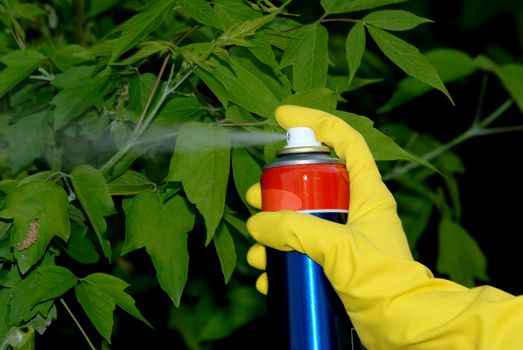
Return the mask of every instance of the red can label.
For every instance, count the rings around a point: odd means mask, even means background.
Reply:
[[[316,212],[348,212],[350,199],[349,178],[346,168],[343,164],[322,163],[324,164],[311,164],[280,166],[266,169],[261,177],[262,199],[262,211],[294,210],[306,212],[312,214]]]

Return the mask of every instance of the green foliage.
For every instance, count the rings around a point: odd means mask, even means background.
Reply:
[[[113,311],[117,305],[124,310],[138,319],[148,324],[136,307],[134,301],[129,295],[124,292],[124,289],[128,287],[127,283],[113,276],[100,273],[94,273],[82,279],[75,287],[75,292],[79,302],[96,328],[105,339],[110,343],[111,336],[113,325]]]
[[[104,254],[109,259],[111,255],[111,249],[110,242],[104,236],[107,226],[104,217],[114,214],[115,210],[109,188],[102,174],[96,169],[88,165],[80,165],[73,170],[71,174],[71,180],[75,193],[97,236]]]
[[[308,90],[313,88],[324,87],[327,79],[328,61],[328,53],[327,48],[328,32],[322,25],[316,24],[312,24],[303,27],[296,32],[294,37],[285,50],[281,62],[281,69],[291,65],[293,69],[293,86],[295,91],[299,92]]]
[[[13,225],[11,243],[14,249],[14,255],[21,273],[25,273],[43,257],[49,243],[55,236],[67,241],[70,233],[70,227],[67,209],[67,196],[62,188],[52,183],[41,180],[34,180],[20,185],[8,195],[4,207],[0,212],[0,217],[13,220]]]
[[[226,194],[226,185],[228,180],[230,157],[230,135],[221,127],[192,122],[194,123],[187,123],[180,129],[174,154],[171,161],[169,174],[167,178],[168,181],[182,181],[187,197],[198,209],[204,217],[207,230],[206,244],[210,242],[223,214]]]
[[[41,63],[45,61],[46,57],[37,51],[31,50],[15,50],[1,57],[0,62],[6,65],[7,67],[3,69],[0,75],[0,80],[2,83],[0,87],[0,97],[6,93],[19,83],[34,71]]]
[[[59,316],[83,311],[99,334],[89,334],[72,320],[70,332],[81,333],[103,349],[127,332],[115,320],[131,316],[148,326],[157,326],[142,315],[134,301],[157,289],[172,304],[167,327],[178,332],[190,349],[208,349],[213,342],[229,336],[265,313],[264,298],[253,289],[256,274],[246,263],[245,254],[252,242],[244,223],[255,210],[246,203],[245,192],[260,179],[263,164],[274,159],[282,144],[283,131],[274,120],[274,109],[285,103],[321,109],[339,116],[362,134],[383,171],[383,179],[392,185],[412,251],[419,260],[418,242],[439,221],[439,247],[436,272],[469,286],[488,279],[485,257],[474,237],[462,224],[459,178],[466,168],[451,148],[473,137],[501,131],[489,126],[514,103],[523,111],[523,67],[517,60],[504,60],[446,47],[432,47],[424,53],[412,35],[437,24],[410,11],[405,0],[319,0],[317,6],[323,13],[312,14],[298,2],[252,0],[58,1],[29,3],[5,0],[0,7],[0,349],[32,349],[35,345],[34,331],[43,335]],[[507,101],[485,118],[479,111],[470,128],[446,142],[404,126],[394,113],[439,89],[452,102],[451,92],[480,75],[493,75]],[[362,117],[362,105],[372,112]]]
[[[475,285],[475,279],[487,280],[486,259],[477,243],[463,227],[448,217],[442,219],[439,228],[439,246],[445,248],[441,250],[437,264],[437,270],[442,273],[448,274],[453,280],[466,286],[471,287]]]

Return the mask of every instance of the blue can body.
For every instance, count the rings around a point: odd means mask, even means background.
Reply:
[[[267,249],[267,268],[269,283],[268,305],[271,324],[277,344],[276,349],[309,350],[332,350],[361,349],[360,342],[342,303],[324,273],[322,267],[304,254],[297,252],[284,252]],[[263,209],[269,211],[292,209],[327,220],[345,224],[348,217],[348,176],[344,167],[339,161],[324,154],[299,154],[294,153],[266,166],[262,180]]]

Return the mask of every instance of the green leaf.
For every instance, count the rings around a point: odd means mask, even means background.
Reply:
[[[418,16],[407,11],[401,10],[382,10],[380,11],[372,12],[363,18],[363,22],[385,30],[398,31],[403,31],[412,29],[419,25],[419,24],[433,22],[432,20]]]
[[[154,190],[156,186],[154,182],[149,179],[141,173],[133,170],[129,170],[120,176],[110,181],[108,184],[109,191],[111,195],[132,195],[137,194],[141,192]]]
[[[116,305],[136,318],[150,326],[147,320],[141,315],[140,311],[136,308],[134,299],[124,291],[129,285],[124,281],[114,276],[101,273],[93,273],[82,280],[75,288],[76,296],[82,307],[95,327],[102,336],[110,343],[110,341],[113,325],[113,315]]]
[[[224,217],[225,221],[230,225],[250,242],[254,243],[254,241],[251,236],[247,229],[247,228],[245,220],[241,219],[233,214],[230,210],[229,210],[225,212]]]
[[[398,207],[398,214],[401,218],[404,230],[406,234],[411,251],[416,252],[418,240],[424,232],[429,222],[430,217],[432,213],[433,203],[428,199],[416,193],[414,194],[400,191],[394,192],[394,198],[396,199]]]
[[[128,210],[126,218],[126,237],[122,250],[122,254],[144,247],[152,258],[157,274],[158,280],[162,288],[170,297],[178,307],[187,278],[189,257],[187,249],[187,235],[194,225],[194,214],[190,211],[186,202],[182,197],[177,196],[163,204],[157,193],[145,192],[136,196]]]
[[[233,105],[229,105],[225,112],[226,118],[221,122],[226,123],[236,124],[243,123],[257,123],[258,121],[251,113],[240,107],[236,105],[232,104]],[[237,145],[233,143],[233,147],[236,147]],[[239,145],[246,145],[240,142]],[[234,134],[233,134],[233,136],[239,136]]]
[[[255,11],[245,3],[234,0],[215,0],[214,3],[214,8],[213,15],[214,15],[216,24],[224,31],[240,23],[260,17],[259,13]]]
[[[205,114],[206,109],[198,99],[187,97],[177,97],[168,101],[159,113],[153,124],[164,128],[169,127],[179,126],[188,121],[192,121],[196,120]]]
[[[179,4],[185,9],[192,19],[207,26],[214,27],[220,27],[217,22],[213,9],[209,3],[205,0],[179,0]]]
[[[269,44],[281,50],[285,50],[289,43],[293,39],[293,35],[288,33],[272,29],[265,27],[256,33],[255,38],[266,41]]]
[[[147,41],[139,44],[138,49],[135,53],[119,62],[113,63],[114,66],[132,65],[146,58],[156,54],[159,56],[167,53],[172,46],[171,42],[165,41]]]
[[[88,230],[86,226],[80,226],[76,224],[72,223],[71,226],[71,234],[67,245],[65,251],[70,257],[83,264],[92,264],[99,261],[100,257],[93,243],[87,236],[87,230]]]
[[[4,240],[6,237],[8,233],[10,228],[12,227],[12,223],[1,221],[0,222],[0,261],[3,257],[3,259],[11,260],[12,259],[7,259],[11,257],[10,246],[8,240]]]
[[[368,26],[367,28],[372,37],[382,52],[401,69],[411,76],[423,82],[444,93],[449,99],[453,103],[452,99],[436,70],[424,55],[420,53],[417,48],[397,37],[376,27]]]
[[[281,71],[274,52],[272,48],[270,43],[259,33],[250,38],[249,39],[247,48],[259,61],[268,66],[272,69],[274,73],[280,75]]]
[[[232,154],[232,168],[234,181],[238,194],[246,206],[253,213],[255,212],[246,201],[246,192],[252,185],[260,181],[262,171],[261,167],[245,148],[234,148]]]
[[[299,92],[287,98],[281,102],[281,105],[289,104],[318,109],[331,113],[331,112],[335,111],[337,103],[337,98],[336,94],[332,91],[326,88],[314,88],[306,91]]]
[[[460,218],[461,216],[461,211],[462,207],[461,204],[460,191],[460,187],[456,178],[452,176],[445,176],[445,183],[451,200],[453,212],[453,217]]]
[[[403,124],[397,123],[399,124],[390,124],[384,125],[381,129],[384,133],[394,139],[397,144],[404,145],[408,145],[407,152],[422,155],[428,154],[439,148],[444,147],[444,145],[428,134],[417,133],[415,138],[411,137],[415,131]],[[444,153],[431,160],[431,164],[440,172],[446,175],[464,173],[465,169],[461,160],[457,155],[450,151]],[[388,176],[393,176],[395,177],[400,174],[394,173],[398,168],[394,168]],[[434,194],[431,188],[429,194],[424,193],[426,197],[430,198]],[[419,177],[409,182],[412,185],[415,181],[420,182]],[[400,178],[395,179],[400,180]]]
[[[476,71],[477,67],[473,59],[464,52],[452,49],[443,48],[432,50],[426,53],[426,56],[429,61],[436,69],[441,78],[444,83],[460,80],[470,75]],[[412,100],[432,90],[429,86],[411,77],[408,77],[401,80],[393,94],[386,104],[379,108],[378,112],[383,113],[387,112]]]
[[[277,10],[267,15],[250,19],[240,23],[237,23],[226,31],[218,40],[218,46],[234,45],[247,46],[249,45],[246,38],[255,34],[257,30],[264,26],[268,23],[273,20],[276,15],[281,11]]]
[[[99,333],[110,343],[110,341],[113,325],[113,313],[116,307],[114,300],[111,300],[101,289],[86,283],[80,283],[75,288],[76,298]]]
[[[86,16],[89,17],[94,17],[106,11],[118,3],[118,0],[91,0],[89,3],[89,9],[87,12]]]
[[[158,0],[145,9],[120,25],[117,29],[121,33],[114,45],[114,48],[109,63],[113,63],[125,52],[143,40],[161,24],[165,15],[169,13],[174,4],[175,0]]]
[[[74,169],[71,175],[71,181],[76,195],[88,217],[94,229],[105,255],[109,260],[111,256],[111,246],[109,241],[104,237],[107,227],[105,216],[110,216],[116,212],[108,186],[103,175],[96,169],[88,165],[80,165]]]
[[[188,198],[198,209],[204,218],[207,231],[206,245],[211,240],[223,214],[230,163],[230,135],[221,127],[193,122],[188,122],[180,129],[176,144],[175,152],[171,160],[169,173],[167,177],[167,181],[181,181]]]
[[[327,81],[326,85],[328,89],[332,90],[336,95],[338,101],[346,101],[342,94],[353,91],[359,89],[368,85],[374,84],[384,81],[380,78],[362,78],[354,77],[352,80],[350,86],[348,83],[349,79],[348,76],[329,75]]]
[[[361,63],[365,49],[366,42],[364,26],[362,22],[357,22],[351,29],[346,39],[345,44],[346,56],[348,64],[349,70],[349,79],[347,85],[350,85]]]
[[[273,57],[273,61],[269,62],[269,66],[262,65],[252,53],[252,46],[249,46],[249,50],[242,47],[235,47],[230,49],[230,57],[234,68],[236,71],[238,66],[248,71],[254,75],[269,89],[274,97],[279,101],[291,95],[291,85],[287,78],[280,70],[277,61]],[[270,69],[271,65],[275,67],[275,69]],[[265,58],[268,60],[271,58],[267,57]]]
[[[16,50],[5,55],[0,58],[0,62],[5,64],[7,67],[0,72],[0,98],[4,95],[33,72],[37,68],[46,60],[45,56],[38,52],[33,50]]]
[[[10,289],[11,297],[9,304],[11,306],[8,324],[15,325],[29,320],[37,314],[38,310],[35,310],[35,306],[40,303],[57,298],[63,295],[77,283],[77,278],[67,269],[62,267],[51,265],[48,265],[39,267],[20,281]]]
[[[48,303],[52,306],[49,308],[47,308],[45,314],[40,311],[29,321],[29,325],[30,325],[42,336],[48,328],[57,318],[57,309],[54,302],[50,301],[45,303],[39,304],[43,306],[41,307],[47,306]]]
[[[35,17],[41,15],[45,15],[46,13],[45,11],[38,6],[34,4],[26,3],[18,3],[13,6],[12,11],[15,16],[15,17],[28,19],[31,20]]]
[[[227,302],[225,306],[216,303],[216,297],[207,291],[198,301],[196,305],[183,304],[180,308],[172,310],[168,326],[179,331],[187,345],[192,349],[201,349],[210,341],[225,338],[242,326],[262,315],[266,312],[265,301],[261,294],[256,292],[255,288],[242,286],[244,287],[233,287],[227,294]],[[205,291],[211,287],[203,286],[198,289]]]
[[[227,108],[229,100],[227,93],[224,86],[214,76],[212,71],[208,71],[203,68],[199,67],[195,70],[195,74],[199,77],[218,99],[223,106]]]
[[[55,87],[61,89],[67,89],[80,87],[84,85],[88,81],[92,79],[94,75],[96,67],[91,65],[81,65],[83,66],[73,67],[55,76],[51,83]]]
[[[206,321],[201,328],[200,339],[209,340],[219,339],[230,334],[240,326],[261,315],[265,310],[262,299],[255,295],[255,289],[248,287],[239,287],[231,290],[227,298],[231,301],[228,308],[218,310],[208,317]]]
[[[62,187],[40,180],[34,181],[21,185],[8,195],[4,209],[0,211],[0,217],[8,219],[14,219],[14,231],[12,237],[12,244],[14,248],[14,254],[21,272],[25,273],[42,257],[51,239],[56,236],[66,241],[69,239],[70,231],[68,212],[68,198]]]
[[[87,54],[88,49],[76,44],[69,44],[71,45],[66,45],[55,50],[50,57],[50,58],[59,70],[64,72],[75,67],[78,64],[88,61],[88,58],[82,56]],[[55,75],[55,80],[57,77]]]
[[[474,287],[476,278],[488,282],[487,269],[487,260],[481,249],[477,243],[462,226],[448,217],[443,217],[439,226],[439,252],[437,264],[437,270],[441,273],[448,274],[453,281],[469,287]]]
[[[345,13],[371,9],[391,4],[395,4],[407,1],[408,0],[343,0],[319,0],[324,10],[326,15],[332,14]]]
[[[48,113],[45,111],[36,114],[30,115],[19,120],[15,123],[7,128],[6,135],[6,140],[8,144],[7,149],[13,174],[17,173],[22,169],[30,164],[37,158],[41,156],[47,146],[53,143],[53,135],[51,126],[49,122]]]
[[[236,259],[237,259],[235,247],[232,236],[228,229],[226,224],[222,220],[222,223],[218,227],[216,233],[213,238],[213,241],[220,263],[225,282],[225,284],[229,282],[234,271],[236,264]]]
[[[508,64],[499,66],[495,70],[495,72],[501,81],[506,90],[507,90],[518,106],[523,113],[523,65],[519,64]]]
[[[359,132],[365,139],[376,161],[385,160],[406,160],[415,162],[428,168],[437,171],[430,163],[411,153],[402,148],[398,145],[392,139],[373,127],[373,122],[368,118],[351,113],[340,111],[336,111],[334,114],[342,119]]]
[[[150,73],[146,73],[142,74],[138,74],[132,77],[129,83],[129,101],[127,107],[127,109],[134,112],[141,113],[152,90],[155,82],[157,78],[154,74]]]
[[[274,111],[279,101],[278,99],[269,88],[259,77],[236,61],[230,61],[230,67],[220,61],[214,60],[211,63],[217,67],[209,73],[225,88],[227,99],[237,104],[250,112],[257,114],[267,119]]]
[[[94,77],[87,80],[76,80],[74,87],[68,88],[61,91],[52,99],[50,103],[56,106],[53,113],[54,125],[55,131],[68,124],[72,120],[82,114],[85,110],[93,105],[102,101],[103,97],[115,87],[117,82],[115,78],[114,73],[111,69],[105,69]]]
[[[11,291],[7,288],[0,288],[0,305],[6,306],[0,308],[0,339],[4,339],[9,329],[10,325],[8,319],[10,311],[10,307],[8,305],[9,301],[12,296]]]
[[[521,111],[523,111],[523,99],[521,96],[521,91],[523,91],[523,65],[517,64],[498,65],[489,58],[480,54],[479,56],[474,59],[474,63],[478,68],[486,71],[495,73],[518,106]]]
[[[293,66],[293,87],[295,91],[301,91],[319,87],[324,87],[327,79],[328,61],[328,32],[324,27],[318,24],[311,24],[303,27],[295,32],[295,38],[290,42],[283,55],[281,63],[282,68],[289,66]]]
[[[284,139],[278,142],[273,142],[265,144],[264,148],[264,152],[263,159],[265,163],[270,163],[276,159],[276,155],[285,145]],[[280,126],[276,126],[275,123],[271,125],[264,125],[264,132],[268,134],[276,134],[285,132]]]
[[[95,44],[87,49],[82,53],[78,55],[78,56],[87,60],[94,60],[98,57],[103,57],[108,59],[112,54],[114,50],[114,47],[118,39],[107,39],[109,40],[102,41]]]
[[[34,271],[39,275],[39,280],[36,287],[33,291],[33,296],[37,302],[42,302],[54,299],[64,294],[77,283],[77,278],[72,272],[65,268],[60,266],[43,266]]]

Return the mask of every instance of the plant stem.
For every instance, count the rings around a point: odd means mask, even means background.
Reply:
[[[498,118],[501,115],[514,103],[512,99],[508,99],[499,107],[496,110],[483,120],[478,123],[478,127],[481,129],[485,128]]]
[[[133,146],[139,143],[140,138],[154,119],[157,113],[163,104],[166,98],[180,86],[190,75],[194,70],[194,66],[186,72],[179,71],[178,76],[182,74],[184,75],[177,79],[173,86],[170,86],[173,79],[173,69],[163,89],[160,97],[152,109],[135,128],[132,135],[126,144],[115,153],[100,169],[101,172],[105,174],[125,156]],[[150,95],[151,99],[154,95]]]
[[[485,119],[477,123],[473,123],[471,127],[461,134],[447,143],[421,156],[423,160],[429,161],[448,151],[457,145],[473,137],[486,135],[500,132],[513,131],[523,129],[523,126],[489,129],[485,128],[506,111],[513,103],[512,99],[508,99]],[[410,162],[400,167],[393,169],[390,173],[383,176],[383,180],[386,181],[393,179],[419,166],[419,163]]]
[[[23,50],[26,49],[25,43],[23,39],[19,34],[16,29],[15,23],[15,19],[14,17],[8,1],[4,0],[4,5],[9,16],[9,21],[12,23],[9,23],[9,29],[19,48]]]
[[[485,97],[486,88],[488,81],[488,74],[483,75],[482,83],[480,93],[479,100],[475,115],[474,114],[473,125],[474,125],[478,123],[480,119],[482,112],[484,99]]]
[[[337,22],[341,22],[358,23],[359,21],[359,20],[347,18],[321,18],[316,22],[319,23]]]
[[[146,115],[150,105],[158,87],[167,64],[169,60],[170,55],[167,55],[162,63],[159,73],[155,82],[150,92],[147,100],[141,115],[138,121],[132,136],[135,136],[135,134],[140,128]]]
[[[75,323],[86,340],[89,346],[92,350],[96,350],[96,349],[92,343],[84,330],[72,312],[68,306],[63,299],[64,298],[59,298],[61,302]]]

